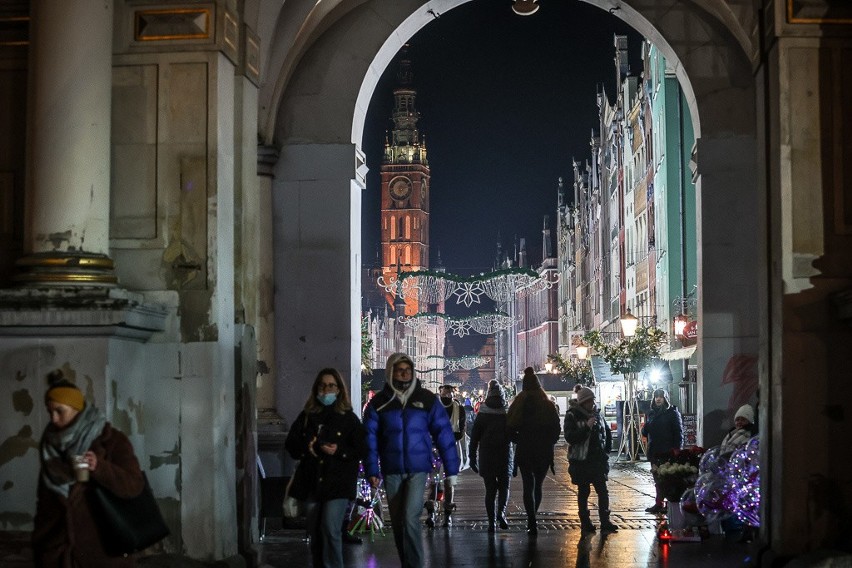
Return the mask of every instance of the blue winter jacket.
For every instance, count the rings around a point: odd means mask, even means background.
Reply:
[[[433,441],[443,462],[446,477],[458,475],[460,462],[452,429],[447,413],[434,393],[420,386],[418,380],[404,407],[389,385],[375,395],[368,405],[363,417],[363,423],[367,433],[367,457],[364,463],[366,476],[378,476],[381,469],[382,475],[408,473],[431,472]]]

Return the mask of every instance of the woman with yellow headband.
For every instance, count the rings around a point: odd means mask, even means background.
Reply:
[[[135,566],[134,557],[109,557],[102,546],[90,495],[91,485],[75,475],[75,467],[87,469],[90,478],[116,495],[127,498],[137,496],[144,488],[144,479],[129,439],[121,432],[111,426],[99,410],[86,402],[82,393],[73,383],[63,378],[61,371],[55,371],[48,376],[50,385],[45,395],[45,404],[51,420],[42,437],[40,448],[41,468],[32,542],[36,566],[69,568],[79,566],[94,567]]]

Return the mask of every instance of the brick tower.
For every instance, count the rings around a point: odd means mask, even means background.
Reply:
[[[394,124],[390,138],[386,137],[383,161],[381,168],[381,239],[382,273],[386,281],[399,272],[429,269],[429,185],[430,171],[427,159],[426,145],[417,128],[419,116],[415,106],[416,92],[412,84],[411,62],[404,47],[402,51],[397,74],[398,85],[393,91],[395,103],[392,118]],[[416,299],[408,299],[406,303],[406,316],[428,309],[426,305],[419,305]],[[393,304],[393,296],[388,294],[388,302]]]

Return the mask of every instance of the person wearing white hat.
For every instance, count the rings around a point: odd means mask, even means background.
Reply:
[[[607,483],[609,469],[608,456],[612,446],[611,432],[595,404],[595,396],[593,391],[585,386],[577,390],[577,398],[569,401],[569,407],[564,420],[564,434],[569,446],[568,456],[570,481],[577,486],[579,514],[582,532],[593,532],[597,529],[591,520],[588,508],[588,499],[594,486],[598,499],[598,508],[601,530],[605,532],[616,532],[619,527],[610,521],[609,498]]]
[[[754,410],[750,405],[746,404],[739,408],[735,414],[734,426],[723,439],[720,446],[720,453],[724,454],[729,453],[746,444],[750,438],[757,434],[757,428],[754,422]]]

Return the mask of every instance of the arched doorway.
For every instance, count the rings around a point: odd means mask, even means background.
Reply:
[[[273,185],[276,339],[276,402],[279,414],[290,419],[297,414],[310,377],[318,366],[333,365],[348,370],[347,376],[359,377],[360,210],[365,168],[360,148],[367,108],[379,77],[401,46],[417,31],[434,20],[430,10],[446,13],[463,1],[423,4],[414,8],[387,1],[376,0],[352,6],[341,4],[323,15],[313,34],[304,34],[305,42],[282,66],[265,125],[264,139],[281,147]],[[699,360],[699,439],[712,446],[724,435],[731,388],[720,382],[728,363],[735,357],[758,358],[760,321],[759,296],[765,274],[763,248],[764,190],[759,183],[756,88],[752,67],[756,49],[745,30],[751,22],[727,12],[724,5],[711,2],[704,6],[671,1],[663,2],[634,2],[609,10],[653,42],[674,65],[688,103],[696,135],[695,177],[699,217],[698,227],[700,302],[698,308],[702,356]],[[598,0],[588,2],[607,10],[610,4]]]
[[[397,27],[391,30],[384,12],[378,27],[376,12],[360,7],[342,14],[304,54],[292,71],[287,89],[283,91],[271,138],[282,145],[274,189],[276,224],[276,311],[278,315],[278,393],[279,410],[288,417],[299,407],[300,377],[308,377],[321,359],[355,372],[358,368],[357,322],[360,255],[360,194],[363,184],[363,158],[360,147],[366,110],[379,76],[405,41],[434,18],[427,3],[410,15],[399,9]],[[635,9],[626,7],[613,11],[655,43],[675,66],[689,104],[697,139],[695,174],[701,219],[699,225],[702,351],[706,356],[699,364],[705,429],[704,438],[713,443],[721,438],[721,420],[714,415],[726,407],[728,394],[718,381],[730,357],[740,354],[757,355],[757,297],[761,239],[757,232],[761,198],[757,188],[754,78],[743,46],[710,15],[675,3],[666,11],[656,4]],[[318,337],[336,337],[334,341],[314,343]],[[345,276],[350,284],[344,291],[338,282]],[[441,5],[444,12],[462,2]]]

